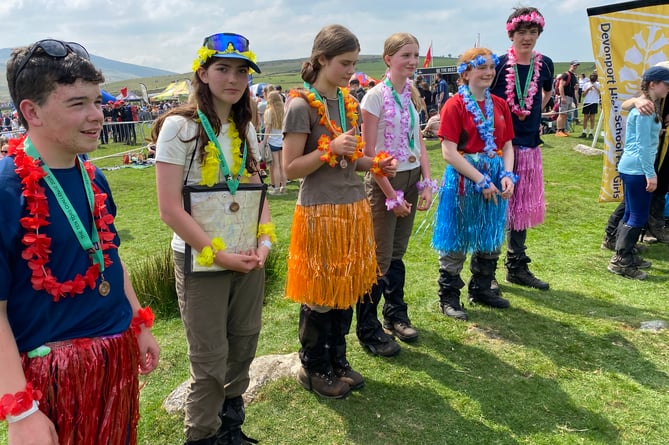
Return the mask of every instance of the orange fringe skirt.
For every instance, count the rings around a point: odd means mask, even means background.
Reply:
[[[375,245],[371,209],[367,198],[350,204],[325,204],[310,206],[296,205],[292,226],[288,262],[286,293],[288,299],[304,304],[324,306],[339,309],[347,309],[357,303],[371,288],[377,281],[378,268],[375,253]]]
[[[136,336],[129,329],[124,333],[110,337],[86,338],[50,343],[51,352],[44,357],[28,358],[26,354],[22,354],[22,363],[27,381],[44,394],[39,407],[54,423],[57,430],[60,445],[135,445],[137,441],[136,429],[139,418],[138,362],[139,354]]]

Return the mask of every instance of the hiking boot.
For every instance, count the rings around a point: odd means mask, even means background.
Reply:
[[[395,335],[401,340],[405,342],[410,342],[414,341],[418,338],[419,334],[417,330],[411,326],[410,322],[400,321],[395,321],[391,322],[384,319],[383,326],[386,332],[390,335]]]
[[[215,436],[211,436],[213,437],[192,441],[187,441],[183,444],[185,445],[215,445],[217,444],[217,440]]]
[[[351,387],[346,383],[336,377],[332,371],[325,373],[307,371],[304,367],[301,367],[297,375],[297,381],[306,389],[326,398],[331,398],[338,399],[346,397],[351,392]]]
[[[361,346],[369,351],[371,354],[386,357],[391,357],[397,355],[401,349],[400,345],[389,335],[382,331],[381,331],[370,338],[363,340],[359,339]]]
[[[359,389],[363,387],[365,383],[363,376],[359,373],[357,371],[353,370],[351,366],[347,364],[346,366],[342,367],[334,367],[334,375],[341,381],[345,383],[349,386],[351,390],[355,390]]]
[[[448,302],[440,302],[439,304],[441,312],[446,316],[458,320],[468,320],[467,314],[464,308],[460,305],[459,298],[458,301]]]
[[[608,235],[605,235],[602,241],[600,248],[603,250],[608,250],[615,251],[616,242],[616,238],[612,236]]]
[[[508,300],[493,293],[489,290],[482,292],[478,293],[474,293],[470,292],[468,296],[470,304],[479,304],[494,308],[499,308],[501,309],[510,307],[510,304]]]
[[[632,265],[637,268],[640,269],[647,269],[651,267],[652,263],[649,261],[636,254],[633,254],[633,261]]]
[[[644,272],[639,270],[637,266],[631,265],[626,266],[624,265],[614,257],[610,262],[607,268],[611,272],[615,274],[620,275],[626,278],[641,280],[645,280],[648,275]]]
[[[510,269],[507,271],[506,280],[508,282],[542,290],[549,290],[549,283],[543,281],[537,278],[525,265],[525,267]]]
[[[503,295],[502,294],[498,281],[497,282],[496,278],[493,278],[491,281],[490,290],[495,294],[499,296]]]

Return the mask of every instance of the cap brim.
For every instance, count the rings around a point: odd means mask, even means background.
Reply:
[[[254,62],[240,54],[229,52],[231,53],[219,54],[215,54],[214,57],[219,58],[227,58],[240,59],[246,61],[250,68],[252,68],[254,72],[259,73],[261,73],[261,71],[257,64],[254,63]]]

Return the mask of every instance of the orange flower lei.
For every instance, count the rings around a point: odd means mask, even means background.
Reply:
[[[297,90],[291,90],[289,94],[292,98],[299,97],[304,99],[311,107],[316,109],[320,118],[319,124],[327,128],[331,135],[335,138],[343,133],[342,128],[336,124],[334,120],[328,118],[325,104],[321,101],[317,99],[315,94],[311,92],[303,93]],[[345,107],[345,115],[351,123],[351,127],[356,127],[358,122],[358,105],[355,99],[351,97],[347,89],[340,89],[343,96]],[[327,135],[321,135],[318,141],[318,149],[325,152],[320,159],[334,168],[337,164],[336,155],[331,151],[330,144],[333,138]],[[364,156],[363,150],[364,144],[360,135],[356,135],[357,144],[355,152],[350,156],[346,156],[350,161],[354,161]]]
[[[58,302],[60,298],[71,297],[84,292],[86,287],[94,289],[100,273],[100,265],[93,263],[84,274],[78,274],[72,279],[59,283],[48,266],[51,242],[51,238],[45,234],[40,232],[40,228],[48,226],[49,207],[44,188],[38,182],[47,175],[41,167],[41,161],[27,155],[23,149],[21,140],[19,144],[12,144],[10,153],[15,155],[16,172],[21,179],[22,187],[22,194],[26,200],[26,207],[31,215],[20,219],[20,224],[27,231],[21,240],[26,247],[22,254],[32,272],[31,284],[34,290],[43,290],[53,297],[53,302]],[[94,206],[93,213],[96,227],[99,233],[101,247],[104,252],[112,248],[118,248],[112,243],[116,235],[109,229],[109,225],[113,224],[114,218],[108,211],[105,203],[107,195],[101,192],[93,182],[95,175],[95,167],[89,162],[85,162],[84,167],[91,181],[94,193]],[[111,265],[112,261],[107,253],[103,253],[105,268]]]

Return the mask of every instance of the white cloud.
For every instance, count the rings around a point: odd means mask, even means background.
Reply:
[[[196,50],[206,35],[224,31],[244,34],[251,42],[251,47],[261,61],[308,57],[313,38],[322,26],[332,23],[340,23],[350,28],[360,39],[363,54],[381,54],[384,38],[397,31],[411,32],[419,38],[422,55],[432,41],[434,55],[458,54],[472,46],[480,34],[480,43],[499,53],[510,45],[504,28],[505,19],[519,0],[467,0],[460,2],[410,2],[395,0],[364,2],[351,0],[323,1],[248,0],[237,2],[224,2],[212,0],[4,0],[0,4],[0,21],[2,25],[2,47],[22,46],[43,38],[50,37],[81,43],[93,54],[111,59],[179,72],[188,72]],[[547,0],[539,6],[548,24],[536,48],[558,61],[577,59],[593,61],[586,8],[611,3],[605,0]]]

